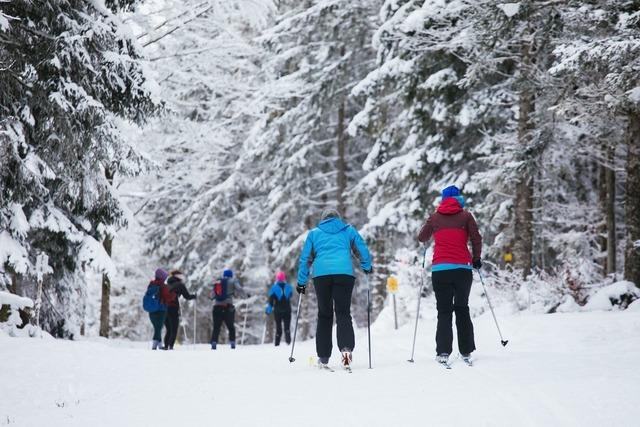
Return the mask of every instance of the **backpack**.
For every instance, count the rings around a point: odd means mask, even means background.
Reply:
[[[227,300],[228,296],[228,279],[224,278],[217,281],[213,286],[213,296],[216,301],[221,302]]]
[[[143,307],[144,311],[151,313],[166,310],[166,305],[160,302],[160,286],[154,285],[149,285],[145,294],[143,298]]]

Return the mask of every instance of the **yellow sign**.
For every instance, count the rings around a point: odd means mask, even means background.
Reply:
[[[513,257],[512,253],[508,252],[506,252],[503,257],[505,263],[511,263],[513,261]]]
[[[396,293],[398,290],[399,282],[398,284],[398,279],[394,276],[389,276],[387,280],[387,291],[391,293]]]

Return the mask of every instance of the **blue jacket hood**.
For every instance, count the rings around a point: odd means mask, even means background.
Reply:
[[[345,223],[339,218],[332,217],[334,218],[329,218],[322,221],[318,224],[318,228],[327,233],[332,234],[336,234],[340,232],[349,226],[349,225]]]

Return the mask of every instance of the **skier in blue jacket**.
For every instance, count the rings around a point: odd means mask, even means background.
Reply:
[[[276,275],[276,280],[271,287],[268,294],[268,303],[265,312],[268,315],[273,313],[276,325],[275,346],[279,346],[281,339],[284,325],[285,340],[287,344],[291,343],[290,325],[292,312],[291,305],[291,299],[293,292],[292,286],[286,282],[286,276],[284,272],[280,271]]]
[[[299,260],[297,293],[305,294],[311,266],[314,286],[318,302],[318,316],[316,336],[316,348],[320,368],[326,368],[332,351],[332,339],[331,335],[334,310],[336,318],[338,346],[341,352],[343,367],[348,368],[352,361],[352,354],[355,344],[355,340],[350,309],[355,279],[352,261],[352,250],[358,253],[361,269],[367,274],[372,273],[372,261],[370,253],[365,242],[354,227],[344,222],[335,208],[323,211],[319,225],[310,231],[307,237]]]

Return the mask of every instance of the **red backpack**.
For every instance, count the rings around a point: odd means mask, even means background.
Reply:
[[[213,286],[213,296],[216,301],[221,302],[225,301],[228,297],[228,281],[225,277],[216,282]]]

